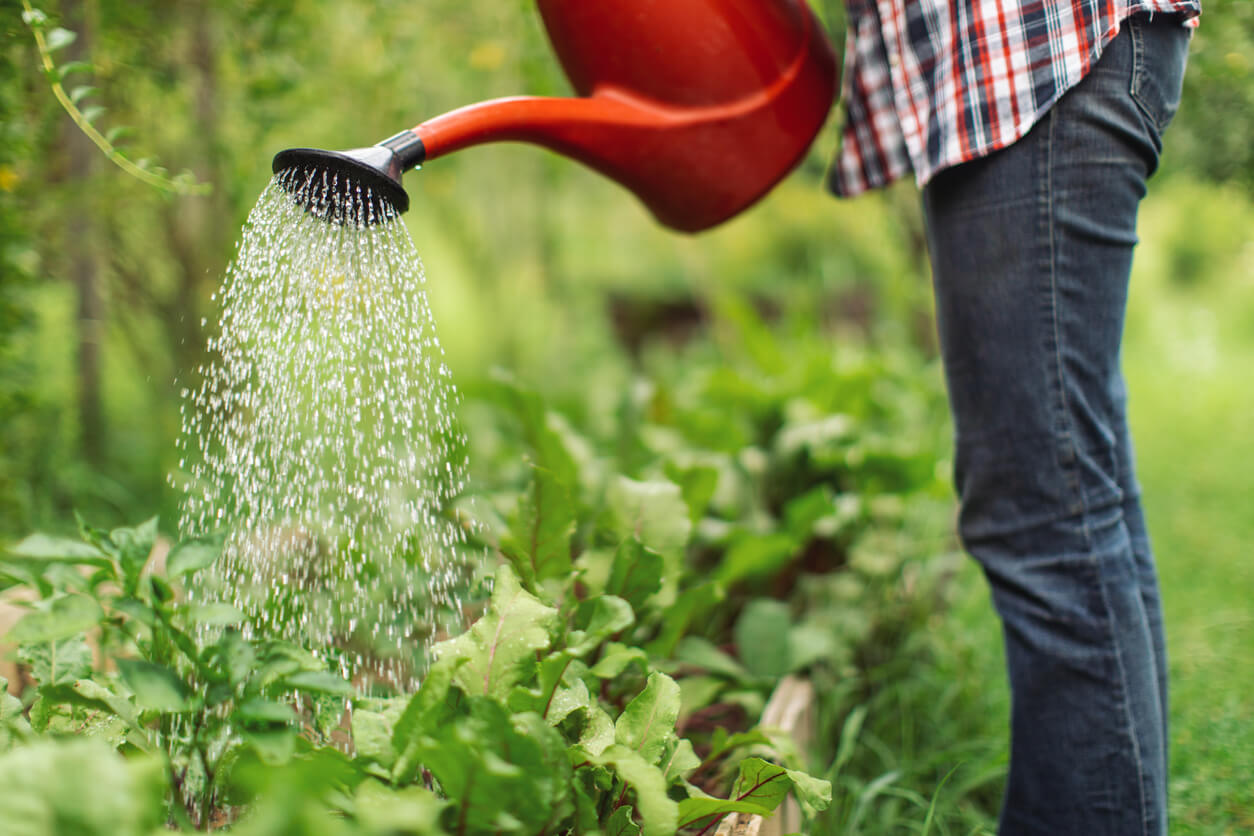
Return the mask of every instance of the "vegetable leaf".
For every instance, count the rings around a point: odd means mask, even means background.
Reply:
[[[39,608],[25,616],[12,628],[7,637],[10,641],[20,644],[55,641],[76,636],[97,625],[104,616],[103,610],[95,600],[84,595],[68,594],[38,603]]]
[[[17,741],[26,736],[30,731],[29,726],[22,715],[22,702],[7,692],[8,682],[5,677],[0,676],[0,752],[6,751]]]
[[[743,802],[751,802],[773,811],[783,801],[792,785],[785,768],[768,762],[759,758],[748,758],[741,762],[739,774],[731,795],[732,800]]]
[[[793,791],[797,799],[810,813],[827,809],[830,805],[832,800],[832,786],[830,781],[814,777],[802,771],[794,770],[787,770],[787,774],[793,786]]]
[[[570,539],[575,527],[575,513],[568,487],[552,472],[537,466],[533,471],[531,487],[522,498],[517,516],[511,526],[509,538],[502,546],[503,551],[526,584],[534,589],[536,583],[551,578],[565,577],[571,570]]]
[[[668,558],[681,552],[688,542],[692,527],[679,487],[668,481],[641,482],[620,476],[611,484],[608,499],[620,533],[625,537],[635,536],[645,545]]]
[[[689,513],[689,518],[694,526],[702,519],[718,485],[718,469],[707,465],[697,465],[683,469],[672,463],[667,465],[667,476],[680,486],[681,492]]]
[[[392,736],[392,746],[397,755],[393,771],[394,783],[404,783],[412,780],[418,768],[418,759],[425,737],[448,725],[457,715],[455,704],[460,698],[460,692],[453,688],[453,679],[458,667],[468,661],[464,658],[454,661],[446,658],[435,661],[427,672],[418,691],[410,700],[395,725]]]
[[[134,694],[137,705],[143,708],[166,712],[180,712],[188,709],[190,693],[185,683],[171,669],[149,662],[140,660],[118,659],[116,663],[124,681]]]
[[[687,636],[679,644],[675,652],[675,658],[688,664],[696,666],[714,674],[720,675],[735,681],[743,681],[748,677],[748,673],[740,663],[706,639],[696,636]]]
[[[692,742],[686,739],[676,739],[672,745],[667,747],[668,752],[663,759],[663,769],[668,785],[687,779],[701,764],[701,758],[696,755]]]
[[[219,555],[221,550],[221,545],[210,541],[194,540],[187,540],[179,543],[171,550],[167,559],[166,572],[171,578],[207,568],[212,565]]]
[[[661,589],[665,564],[663,557],[659,553],[648,548],[636,537],[630,537],[622,543],[615,554],[606,586],[606,592],[626,600],[636,612],[640,612],[648,599]]]
[[[78,635],[53,642],[23,645],[18,656],[23,663],[30,666],[32,676],[41,686],[68,685],[79,679],[90,676],[92,667],[92,653],[84,636]]]
[[[594,704],[588,707],[585,712],[585,724],[577,746],[594,758],[598,757],[615,742],[615,734],[614,721],[607,712],[598,705]]]
[[[519,683],[535,665],[535,652],[548,648],[557,620],[557,611],[522,589],[514,573],[503,564],[497,573],[490,605],[487,612],[465,634],[434,646],[433,651],[437,657],[451,661],[466,660],[455,674],[455,682],[468,694],[482,694],[505,700],[513,686]]]
[[[584,624],[583,628],[571,632],[568,638],[569,645],[568,652],[573,655],[582,657],[593,651],[609,638],[633,625],[635,620],[632,608],[625,600],[612,595],[602,595],[582,603],[578,614],[580,623]]]
[[[595,676],[602,679],[613,679],[617,677],[633,663],[638,663],[643,669],[648,667],[648,655],[640,648],[619,643],[610,643],[606,648],[597,664],[589,670]]]
[[[771,599],[756,599],[747,605],[735,625],[734,634],[740,660],[754,676],[777,679],[790,672],[792,665],[789,642],[792,617],[787,605]]]
[[[658,672],[651,673],[645,687],[627,706],[615,724],[615,741],[636,753],[651,765],[658,761],[674,732],[680,709],[680,688],[669,676]]]
[[[393,727],[384,713],[357,708],[352,711],[351,726],[354,746],[358,757],[375,762],[386,769],[391,767],[396,756],[392,743]]]
[[[397,790],[388,788],[376,781],[365,781],[358,788],[356,796],[356,816],[368,833],[394,834],[441,834],[445,832],[439,825],[442,813],[447,804],[426,788],[415,786]]]
[[[516,712],[533,711],[541,715],[552,725],[556,725],[576,710],[587,708],[591,703],[591,696],[586,685],[579,674],[587,669],[582,662],[578,662],[568,651],[550,655],[541,661],[535,688],[516,687],[509,700],[509,707]]]
[[[711,824],[713,820],[729,813],[746,813],[752,815],[769,815],[773,810],[752,802],[723,799],[702,794],[689,797],[680,801],[678,806],[680,823],[680,828],[690,828],[698,825]]]
[[[116,548],[124,582],[128,590],[133,590],[154,546],[157,533],[157,516],[133,528],[117,528],[108,535]]]
[[[538,466],[553,474],[559,483],[570,486],[577,482],[576,466],[561,436],[552,428],[543,399],[535,393],[524,388],[507,373],[497,371],[487,393],[492,396],[520,421],[526,441],[534,455]]]
[[[77,60],[68,62],[57,67],[57,77],[62,80],[74,73],[90,73],[95,71],[94,65],[86,61]]]
[[[798,551],[798,542],[791,535],[780,532],[744,536],[729,549],[716,574],[717,579],[728,586],[751,579],[770,575],[788,563]]]
[[[608,836],[640,836],[641,830],[639,826],[633,819],[633,807],[625,805],[615,810],[606,823],[605,832]]]
[[[432,731],[432,735],[420,739],[420,760],[439,782],[454,809],[449,814],[456,822],[455,833],[539,832],[547,822],[563,818],[573,809],[571,767],[565,744],[558,732],[533,712],[511,716],[503,706],[490,698],[476,697],[471,700],[470,714]]]
[[[326,671],[301,671],[281,679],[281,684],[285,687],[308,693],[317,693],[335,696],[352,696],[354,692],[352,684],[336,674]]]
[[[79,541],[61,538],[56,538],[43,534],[37,533],[27,537],[9,550],[9,554],[15,557],[51,561],[59,561],[101,566],[110,566],[107,556],[93,546]]]
[[[612,766],[620,778],[635,791],[635,807],[641,816],[643,836],[673,836],[679,825],[679,808],[675,801],[668,797],[665,777],[660,769],[647,761],[636,752],[619,743],[606,749],[598,759],[599,763]]]
[[[292,722],[298,717],[291,706],[280,702],[258,698],[251,698],[240,703],[235,709],[232,716],[235,720],[248,724],[263,726],[278,724],[287,724]]]
[[[137,836],[158,832],[165,823],[167,810],[164,800],[167,773],[158,759],[149,757],[125,758],[99,740],[73,739],[65,741],[42,740],[10,751],[0,757],[0,817],[5,833],[14,836],[62,832],[85,836]]]

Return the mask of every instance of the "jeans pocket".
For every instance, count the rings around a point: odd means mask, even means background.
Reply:
[[[1161,14],[1152,17],[1147,14],[1136,14],[1125,22],[1132,36],[1133,60],[1130,95],[1160,134],[1165,129],[1178,110],[1191,33],[1177,15]]]

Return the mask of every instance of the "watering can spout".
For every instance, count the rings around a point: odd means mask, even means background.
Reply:
[[[665,226],[690,233],[718,225],[753,204],[797,165],[822,126],[837,93],[837,60],[820,26],[803,0],[537,0],[550,40],[579,98],[514,97],[478,103],[438,116],[371,148],[339,153],[292,149],[275,157],[274,170],[332,171],[350,182],[366,184],[399,214],[408,206],[399,177],[406,169],[483,142],[516,141],[539,145],[583,163],[630,189]]]

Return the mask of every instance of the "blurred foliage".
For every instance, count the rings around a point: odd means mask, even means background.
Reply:
[[[474,100],[521,92],[564,95],[569,89],[548,47],[532,4],[399,3],[263,3],[238,0],[209,4],[75,0],[40,4],[50,22],[81,33],[73,46],[93,68],[79,79],[118,124],[132,126],[135,151],[214,184],[212,196],[174,200],[148,189],[102,162],[76,167],[75,130],[50,94],[17,1],[3,0],[3,125],[6,264],[3,386],[11,417],[0,436],[6,481],[0,488],[0,530],[15,534],[36,525],[64,527],[70,509],[124,516],[155,508],[175,519],[166,481],[178,419],[176,391],[195,380],[214,310],[211,295],[231,253],[230,243],[268,174],[271,152],[290,145],[354,146],[389,135],[399,127]],[[454,369],[463,380],[505,363],[530,380],[554,380],[559,399],[577,394],[580,364],[599,365],[617,349],[611,324],[633,309],[673,304],[688,311],[701,307],[701,288],[742,287],[760,296],[853,311],[851,327],[868,326],[876,298],[901,308],[927,308],[917,210],[907,193],[868,209],[835,209],[818,184],[834,138],[829,132],[781,198],[702,240],[681,238],[659,230],[629,196],[597,176],[534,149],[495,146],[451,157],[406,180],[415,205],[407,219],[432,276],[433,300]],[[825,239],[840,228],[847,247],[829,247]],[[98,310],[84,315],[83,303],[94,298]]]
[[[65,520],[70,508],[124,515],[158,507],[175,518],[163,475],[170,467],[179,387],[195,381],[208,325],[215,317],[211,296],[240,224],[268,175],[270,152],[290,145],[356,146],[463,103],[516,92],[565,95],[567,87],[530,3],[279,2],[166,3],[155,0],[62,0],[40,4],[52,25],[73,29],[90,68],[73,82],[96,88],[83,105],[106,107],[117,124],[133,126],[134,155],[158,158],[171,170],[189,169],[216,188],[210,197],[171,200],[101,164],[76,170],[71,127],[49,92],[18,0],[0,0],[0,245],[4,290],[0,300],[0,530],[12,533]],[[799,172],[749,215],[695,240],[658,230],[628,195],[593,174],[535,149],[490,146],[455,155],[407,178],[415,206],[407,219],[433,278],[432,294],[454,369],[464,381],[503,363],[530,380],[543,380],[564,408],[606,409],[596,404],[576,405],[586,374],[622,343],[634,353],[647,320],[669,317],[674,330],[702,326],[703,299],[719,287],[739,288],[767,307],[807,307],[824,312],[825,325],[930,347],[931,331],[921,219],[909,186],[841,206],[821,193],[822,172],[835,144],[834,125],[824,133]],[[1252,183],[1254,7],[1221,0],[1209,5],[1195,40],[1182,108],[1168,136],[1163,175],[1185,174],[1245,191]],[[1209,236],[1177,237],[1181,281],[1204,274]],[[815,3],[839,42],[843,19],[839,2]],[[85,286],[100,299],[98,317],[83,318]]]
[[[188,170],[170,178],[168,171],[148,158],[133,160],[117,142],[133,131],[129,126],[115,125],[106,130],[97,125],[108,108],[96,102],[98,87],[77,83],[83,75],[95,71],[90,62],[81,60],[63,61],[58,56],[78,39],[78,33],[62,26],[51,26],[46,13],[30,5],[29,0],[21,0],[23,7],[22,19],[29,27],[34,38],[45,77],[53,95],[77,127],[108,159],[122,170],[144,183],[157,189],[183,195],[208,194],[211,189],[210,184],[198,183]]]
[[[1204,4],[1201,25],[1194,34],[1180,108],[1166,139],[1167,165],[1214,183],[1229,183],[1240,186],[1249,194],[1254,188],[1254,86],[1254,4],[1245,0],[1210,0]]]
[[[0,18],[5,48],[0,53],[0,175],[0,425],[6,429],[0,436],[0,530],[8,530],[23,519],[14,512],[24,489],[30,462],[15,454],[29,443],[21,431],[27,428],[22,418],[33,409],[36,396],[30,356],[19,343],[19,335],[29,332],[33,326],[33,314],[29,301],[30,289],[34,281],[37,256],[31,231],[23,222],[24,209],[17,193],[20,180],[19,167],[32,153],[34,126],[23,116],[26,108],[22,82],[24,75],[21,55],[9,47],[12,38],[23,28],[20,19],[7,8]]]

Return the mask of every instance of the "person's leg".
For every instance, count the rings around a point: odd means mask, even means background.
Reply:
[[[1161,135],[1177,100],[1189,35],[1174,18],[1132,19],[1085,80],[1060,101],[1024,139],[1004,151],[945,172],[930,183],[924,193],[941,341],[956,431],[955,478],[961,504],[959,527],[965,546],[984,568],[1003,625],[1012,695],[1011,762],[1001,824],[1003,834],[1160,834],[1166,830],[1166,664],[1156,580],[1133,473],[1119,357],[1138,205],[1157,162]]]
[[[1120,483],[1126,493],[1123,508],[1124,521],[1128,530],[1153,646],[1157,670],[1157,685],[1161,710],[1162,735],[1165,762],[1168,757],[1169,738],[1168,709],[1168,675],[1165,631],[1155,563],[1140,498],[1140,487],[1135,477],[1132,443],[1125,420],[1119,440]]]

